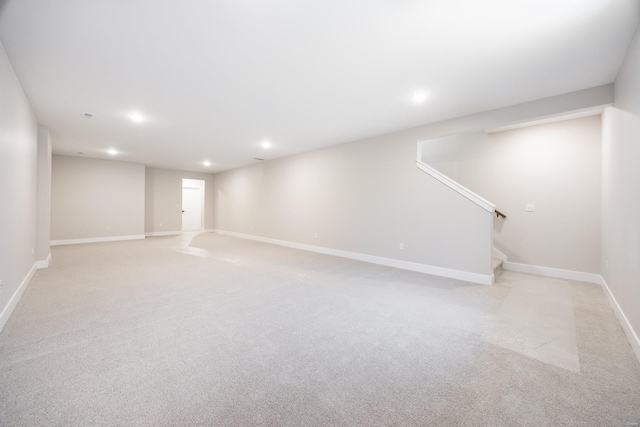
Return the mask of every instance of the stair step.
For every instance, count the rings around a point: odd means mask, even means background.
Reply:
[[[497,258],[493,258],[492,263],[492,270],[495,272],[502,267],[503,262],[502,260]]]

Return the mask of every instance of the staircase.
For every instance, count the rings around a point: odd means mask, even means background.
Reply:
[[[499,219],[505,220],[508,217],[503,213],[497,210],[495,205],[439,171],[422,161],[421,146],[419,142],[418,147],[418,157],[416,161],[416,167],[456,192],[463,196],[489,213],[489,214],[494,215]],[[497,279],[502,271],[503,259],[495,257],[497,255],[502,255],[502,258],[506,259],[506,257],[494,248],[494,258],[492,260],[492,264],[493,282]],[[492,246],[493,241],[489,242]]]
[[[497,258],[493,258],[492,261],[492,269],[494,277],[494,282],[499,277],[503,270],[503,260]]]

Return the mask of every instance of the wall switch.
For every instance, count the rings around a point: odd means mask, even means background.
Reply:
[[[34,253],[34,249],[32,246],[31,251],[32,256]]]
[[[403,243],[400,243],[399,246],[399,250],[404,250],[404,246]]]
[[[158,226],[163,227],[163,223],[162,222],[158,224],[160,225]]]
[[[605,270],[608,270],[609,268],[609,263],[607,259],[605,262]]]
[[[109,231],[110,230],[110,226],[106,226],[106,230]]]
[[[318,232],[314,233],[314,238],[316,238],[317,240],[318,236],[318,233],[316,233]]]
[[[533,204],[526,204],[526,212],[534,212],[535,210],[535,205]]]

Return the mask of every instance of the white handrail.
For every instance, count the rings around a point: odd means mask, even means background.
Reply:
[[[416,165],[418,168],[452,189],[487,211],[491,213],[495,213],[495,205],[487,200],[478,195],[447,176],[438,171],[432,167],[419,160],[416,160]]]

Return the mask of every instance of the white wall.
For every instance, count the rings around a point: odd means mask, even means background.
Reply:
[[[451,191],[415,167],[417,133],[411,130],[305,153],[213,175],[216,194],[215,228],[246,234],[405,261],[490,276],[490,246],[491,224],[490,214],[461,196]],[[399,250],[399,243],[404,243],[404,250]]]
[[[144,165],[131,163],[53,155],[52,167],[51,238],[54,244],[69,243],[63,241],[83,239],[114,239],[124,237],[136,237],[140,238],[144,237],[145,171]]]
[[[630,327],[626,331],[635,347],[636,354],[640,359],[640,344],[637,335],[640,331],[640,77],[640,32],[637,32],[615,83],[615,101],[614,108],[606,109],[603,115],[602,209],[602,274],[617,303],[626,317]]]
[[[21,285],[26,285],[35,265],[36,230],[37,147],[38,124],[5,52],[4,47],[0,43],[0,279],[2,283],[0,293],[0,330],[4,325],[24,289]]]
[[[489,134],[481,132],[428,141],[422,144],[422,160],[495,204],[496,208],[508,216],[506,220],[494,218],[494,246],[507,255],[510,262],[600,274],[601,118],[596,116],[560,121]],[[525,212],[525,204],[535,204],[535,213]]]
[[[354,252],[481,274],[490,274],[492,221],[487,212],[415,168],[417,141],[462,132],[506,125],[609,104],[613,101],[613,85],[598,87],[406,130],[220,173],[214,175],[216,209],[215,227],[223,230],[322,247]],[[404,244],[404,251],[397,249],[400,242]]]
[[[50,251],[51,187],[52,137],[47,127],[40,126],[38,131],[37,162],[37,240],[36,257],[40,264],[44,267],[48,266]]]
[[[205,206],[204,229],[213,229],[214,195],[213,174],[173,170],[147,167],[145,173],[146,178],[145,203],[145,233],[152,235],[158,233],[179,233],[182,229],[182,215],[181,211],[182,199],[182,178],[205,180]]]
[[[545,119],[569,112],[577,113],[594,109],[595,107],[610,106],[614,99],[614,84],[610,84],[546,98],[463,117],[448,120],[424,126],[420,139],[430,139],[472,131],[481,131],[531,121],[535,119]]]

